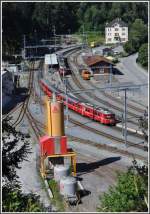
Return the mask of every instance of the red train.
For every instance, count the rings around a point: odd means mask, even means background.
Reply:
[[[102,124],[111,125],[115,125],[117,121],[115,117],[115,114],[106,109],[101,108],[97,108],[97,109],[92,106],[93,105],[82,103],[76,98],[71,95],[68,95],[68,102],[66,102],[65,95],[63,95],[61,91],[56,90],[55,88],[51,88],[48,83],[45,82],[47,81],[40,80],[40,86],[44,92],[46,94],[50,97],[52,96],[52,92],[55,92],[58,100],[63,100],[63,101],[65,105],[68,103],[68,108],[84,116],[92,119],[96,121],[98,121]]]

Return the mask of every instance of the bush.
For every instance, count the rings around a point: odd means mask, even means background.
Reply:
[[[111,61],[114,63],[118,63],[119,62],[118,58],[115,58]]]
[[[64,205],[63,198],[60,194],[59,188],[57,182],[54,180],[52,179],[48,181],[49,186],[53,194],[54,199],[53,197],[52,202],[58,209],[58,211],[64,212],[63,211],[65,210]]]
[[[133,167],[128,170],[128,171],[124,173],[120,173],[118,176],[117,183],[115,187],[110,187],[109,191],[103,195],[100,202],[101,202],[101,207],[97,209],[99,210],[97,211],[106,212],[129,212],[133,211],[138,212],[147,212],[148,210],[148,204],[147,200],[148,196],[148,190],[147,192],[148,186],[148,170],[147,166],[143,165],[142,167],[137,165],[136,161],[132,162],[134,163]]]
[[[142,45],[139,50],[139,53],[137,61],[143,66],[147,68],[148,66],[148,44],[146,43]]]
[[[129,40],[131,41],[126,42],[123,47],[124,47],[125,52],[127,52],[129,54],[135,53],[137,51],[134,44],[135,42],[133,40]]]
[[[124,44],[124,49],[127,53],[131,54],[137,52],[142,44],[146,42],[148,39],[148,29],[146,25],[144,23],[142,19],[136,19],[134,23],[131,25],[129,35],[129,41]]]

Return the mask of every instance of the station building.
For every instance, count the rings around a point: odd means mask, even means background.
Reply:
[[[111,72],[113,72],[113,63],[109,60],[102,56],[96,55],[92,55],[94,56],[89,56],[83,57],[85,64],[90,68],[91,72],[94,75],[92,76],[102,75],[106,75],[110,73]]]

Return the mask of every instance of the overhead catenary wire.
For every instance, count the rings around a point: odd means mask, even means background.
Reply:
[[[29,101],[32,90],[33,84],[33,80],[34,72],[33,74],[34,66],[34,62],[32,62],[31,65],[31,67],[29,75],[29,79],[28,83],[29,93],[27,98],[24,102],[21,109],[19,114],[17,118],[14,123],[10,124],[13,126],[17,126],[22,120],[24,116],[27,109],[27,108]]]

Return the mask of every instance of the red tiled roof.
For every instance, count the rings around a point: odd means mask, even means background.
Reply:
[[[85,63],[89,66],[91,66],[99,62],[105,62],[113,65],[113,63],[109,60],[102,56],[96,55],[92,56],[84,57],[84,59]]]

